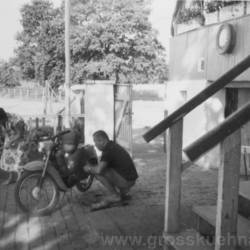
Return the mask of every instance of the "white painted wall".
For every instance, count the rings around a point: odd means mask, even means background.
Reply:
[[[113,119],[114,110],[113,85],[109,84],[95,84],[93,85],[86,85],[85,96],[85,143],[93,144],[92,134],[98,130],[104,130],[108,134],[111,139],[113,139],[113,132],[114,126],[113,122],[114,118]]]
[[[185,116],[184,120],[183,143],[183,147],[188,145],[210,130],[218,125],[224,118],[225,95],[224,90],[219,92]],[[172,81],[168,83],[167,90],[166,109],[168,110],[169,114],[185,103],[188,100],[198,93],[206,87],[208,83],[204,80],[195,80],[191,81]],[[197,162],[200,165],[205,168],[214,167],[218,167],[220,164],[220,144],[213,149],[202,156]]]

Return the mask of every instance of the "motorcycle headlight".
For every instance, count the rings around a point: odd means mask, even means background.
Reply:
[[[38,145],[38,150],[39,152],[43,152],[44,150],[44,142],[39,142]]]

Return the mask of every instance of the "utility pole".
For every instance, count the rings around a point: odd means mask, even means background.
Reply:
[[[70,128],[71,113],[70,110],[70,63],[71,65],[70,60],[70,0],[65,0],[65,114],[64,125],[66,128]]]

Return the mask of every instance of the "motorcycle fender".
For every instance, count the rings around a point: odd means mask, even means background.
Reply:
[[[42,161],[32,161],[23,166],[23,169],[29,171],[35,171],[42,170],[44,165],[44,162]]]
[[[59,189],[63,191],[66,191],[68,188],[64,183],[60,175],[56,169],[50,165],[49,165],[47,169],[48,172],[53,179],[56,183]],[[42,161],[34,161],[27,163],[24,167],[23,165],[23,169],[27,171],[39,171],[43,170],[44,164],[44,162]]]

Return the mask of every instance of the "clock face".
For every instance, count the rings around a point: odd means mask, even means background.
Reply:
[[[219,28],[216,38],[216,45],[218,53],[221,54],[230,53],[232,50],[235,44],[235,32],[233,26],[230,24],[222,24]]]

